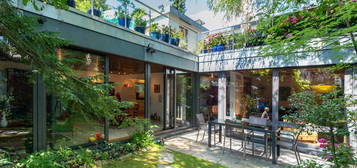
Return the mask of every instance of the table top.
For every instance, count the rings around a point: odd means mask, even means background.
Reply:
[[[4,132],[0,132],[0,138],[11,138],[21,136],[29,135],[30,133],[30,131],[2,131]]]
[[[269,133],[273,133],[274,131],[270,129],[267,128],[269,127],[261,127],[249,126],[245,126],[244,129],[246,129],[259,132]],[[222,126],[227,124],[223,121],[213,120],[208,122],[215,125],[220,125]],[[244,123],[248,123],[249,125],[248,119],[244,119],[240,120],[231,120],[234,125],[234,121],[235,122],[238,124]]]

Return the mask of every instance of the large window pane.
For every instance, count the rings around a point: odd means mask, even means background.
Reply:
[[[33,146],[32,136],[33,120],[33,101],[33,92],[32,85],[29,81],[29,76],[31,71],[31,67],[23,64],[8,60],[2,59],[0,62],[0,97],[1,101],[0,122],[0,149],[10,152],[15,152],[19,154],[29,153],[32,152]],[[3,102],[10,97],[14,98],[8,103]]]
[[[176,126],[179,127],[190,126],[193,118],[193,114],[192,107],[193,107],[192,102],[193,102],[192,97],[192,73],[181,71],[176,71]]]
[[[233,71],[228,73],[227,99],[227,113],[240,118],[248,118],[251,116],[257,117],[261,117],[262,114],[265,108],[271,109],[272,91],[272,70],[268,69],[263,70],[257,70],[237,71]],[[268,112],[270,119],[271,117],[271,111]]]
[[[151,71],[150,100],[150,105],[151,109],[150,110],[151,112],[149,116],[152,123],[158,126],[157,130],[162,130],[163,128],[163,122],[164,118],[163,114],[164,92],[163,94],[164,88],[164,78],[163,80],[164,74],[164,67],[160,65],[155,64],[151,64]]]
[[[78,114],[74,111],[70,111],[62,107],[60,102],[56,99],[54,95],[50,95],[47,100],[48,104],[48,117],[47,121],[49,136],[49,145],[51,148],[55,148],[59,146],[70,146],[84,144],[90,142],[92,138],[90,137],[96,137],[96,134],[103,134],[104,130],[104,123],[103,119],[89,116],[84,117],[80,114]],[[90,53],[79,51],[67,49],[59,49],[57,52],[59,58],[64,61],[68,61],[70,60],[74,61],[72,68],[73,68],[78,72],[78,76],[83,77],[87,77],[99,75],[103,75],[103,70],[104,60],[101,56]],[[103,83],[103,79],[98,79],[94,82],[99,83]]]
[[[111,122],[109,132],[109,140],[119,140],[125,138],[127,138],[132,130],[132,128],[118,128],[122,122],[126,117],[131,118],[144,118],[144,110],[145,106],[144,103],[145,93],[144,95],[145,87],[145,82],[144,78],[145,66],[144,62],[128,59],[116,56],[110,56],[109,59],[110,64],[109,71],[109,81],[115,85],[112,95],[119,101],[127,101],[134,102],[134,106],[126,109],[121,109],[127,114],[125,117],[119,116],[116,118],[117,122]]]
[[[217,74],[213,73],[209,73],[211,74],[205,74],[201,75],[200,80],[200,110],[204,115],[205,120],[213,120],[218,119],[218,79]]]

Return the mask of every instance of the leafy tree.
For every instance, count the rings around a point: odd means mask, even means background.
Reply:
[[[12,6],[10,0],[2,0],[0,3],[0,32],[4,39],[0,41],[0,50],[7,54],[7,59],[9,59],[33,66],[32,77],[40,76],[46,85],[46,90],[50,93],[54,94],[61,102],[66,109],[85,118],[100,118],[105,117],[112,119],[116,116],[121,114],[121,108],[132,105],[128,102],[119,102],[108,95],[109,91],[113,86],[106,84],[97,84],[92,81],[102,78],[106,76],[83,77],[79,77],[75,71],[71,67],[74,60],[65,59],[60,61],[56,54],[56,49],[61,48],[70,44],[70,42],[61,38],[56,33],[35,29],[40,25],[37,18],[24,15],[21,11]],[[44,1],[51,2],[61,6],[60,1]]]
[[[176,9],[180,12],[184,14],[185,13],[187,9],[186,8],[186,0],[170,0],[170,2],[172,2],[171,6]]]
[[[317,93],[310,91],[305,91],[298,93],[292,95],[289,99],[291,109],[295,110],[290,114],[283,117],[293,123],[298,123],[298,129],[301,131],[312,132],[310,131],[319,132],[327,132],[329,140],[329,142],[325,139],[320,140],[321,146],[323,148],[326,154],[322,156],[327,160],[333,162],[335,167],[339,168],[348,166],[350,164],[356,164],[356,158],[348,156],[353,155],[353,151],[350,146],[343,144],[338,144],[337,137],[340,136],[346,136],[350,134],[357,134],[357,115],[356,110],[352,110],[352,107],[356,104],[356,100],[353,100],[352,97],[343,95],[342,91],[338,89],[328,93]]]
[[[257,28],[257,32],[262,35],[266,36],[265,41],[266,47],[261,47],[260,54],[267,56],[274,56],[278,55],[293,56],[292,60],[299,57],[305,57],[309,54],[303,54],[310,52],[318,51],[326,49],[332,49],[336,51],[343,49],[352,49],[357,55],[357,45],[355,37],[353,33],[357,31],[357,2],[354,0],[318,0],[314,1],[306,0],[268,0],[264,1],[254,0],[208,0],[211,8],[216,12],[225,12],[227,17],[243,16],[243,22],[249,22],[254,19],[259,21]],[[334,59],[342,59],[344,55],[337,55]],[[249,7],[250,4],[254,7]]]

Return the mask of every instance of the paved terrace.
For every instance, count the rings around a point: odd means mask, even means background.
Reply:
[[[281,154],[278,160],[278,165],[273,165],[270,159],[265,158],[258,156],[252,156],[248,154],[244,157],[241,148],[241,141],[236,140],[232,140],[232,151],[229,150],[229,140],[230,139],[226,138],[226,148],[223,154],[222,144],[218,144],[210,148],[208,147],[207,142],[207,134],[202,142],[203,131],[201,131],[198,143],[196,140],[197,131],[192,131],[187,133],[172,137],[165,140],[165,145],[170,149],[192,155],[213,162],[221,164],[230,168],[282,168],[297,164],[293,151],[285,149],[281,149]],[[324,161],[317,156],[300,153],[302,160],[311,159],[315,160],[321,163]],[[258,145],[256,154],[258,155],[262,148]],[[247,145],[249,149],[251,145]],[[218,141],[218,134],[217,136],[217,143]],[[248,150],[248,153],[252,152]]]

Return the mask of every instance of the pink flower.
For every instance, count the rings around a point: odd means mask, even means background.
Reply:
[[[249,29],[250,34],[251,33],[255,32],[255,29]]]
[[[328,14],[329,17],[335,16],[332,14]]]
[[[322,138],[317,141],[320,143],[327,143],[327,139],[323,138]]]
[[[333,158],[332,156],[328,155],[323,157],[325,158],[323,159],[329,160]]]
[[[334,144],[335,147],[339,147],[339,144]]]
[[[289,33],[284,36],[287,38],[289,38],[293,36],[291,35],[293,34]]]
[[[351,0],[351,2],[357,2],[357,0]]]
[[[326,148],[328,146],[325,144],[320,144],[320,148]]]
[[[311,7],[305,6],[304,5],[303,9],[309,9]]]
[[[289,15],[289,21],[293,24],[297,23],[299,20],[298,18],[290,17]]]

